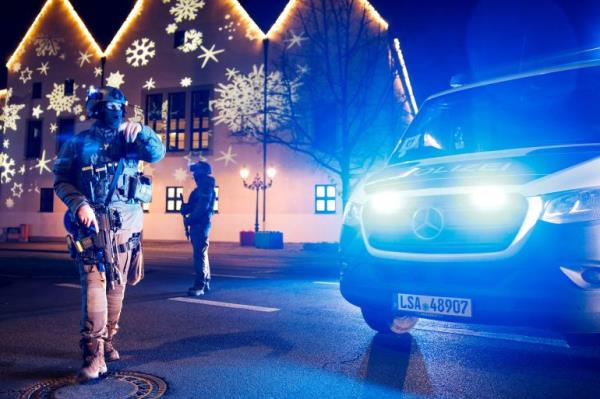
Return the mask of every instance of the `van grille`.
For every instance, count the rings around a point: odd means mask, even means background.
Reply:
[[[374,248],[385,251],[428,254],[449,254],[498,252],[506,249],[514,239],[523,223],[527,210],[527,200],[519,195],[510,195],[506,204],[501,209],[491,210],[483,210],[475,207],[466,195],[445,195],[441,196],[415,197],[403,199],[401,209],[390,214],[379,213],[368,204],[363,211],[363,222],[368,242]],[[419,229],[427,213],[432,221],[431,226]]]

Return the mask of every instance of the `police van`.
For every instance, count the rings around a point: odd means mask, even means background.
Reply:
[[[402,333],[411,329],[421,317],[457,322],[528,326],[554,330],[572,337],[589,337],[600,332],[600,62],[584,62],[494,79],[449,90],[429,98],[401,138],[386,166],[360,183],[345,207],[340,243],[342,265],[340,287],[344,299],[361,308],[366,323],[374,330],[385,333]]]

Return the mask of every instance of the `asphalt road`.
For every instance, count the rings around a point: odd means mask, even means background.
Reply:
[[[332,256],[304,252],[298,248],[282,251],[263,251],[224,246],[213,251],[213,291],[198,301],[189,301],[184,294],[191,281],[191,253],[184,247],[163,246],[147,249],[147,278],[138,286],[128,288],[120,332],[116,342],[123,360],[110,366],[113,371],[135,371],[161,377],[169,386],[165,397],[182,398],[377,398],[400,397],[481,398],[600,398],[600,348],[570,348],[560,336],[542,331],[421,321],[411,334],[391,338],[375,334],[363,321],[359,310],[342,300],[335,279],[337,271]],[[28,387],[40,381],[74,375],[79,367],[78,334],[80,296],[76,271],[64,253],[22,248],[16,251],[0,251],[0,398],[17,398]],[[101,384],[80,388],[79,398],[96,397]]]

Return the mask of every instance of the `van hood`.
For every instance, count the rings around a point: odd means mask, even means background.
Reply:
[[[392,188],[396,190],[414,190],[460,186],[487,185],[522,185],[600,157],[600,143],[592,144],[536,147],[465,154],[412,161],[387,166],[380,171],[370,176],[366,182],[364,188],[366,192],[377,191],[386,188]]]

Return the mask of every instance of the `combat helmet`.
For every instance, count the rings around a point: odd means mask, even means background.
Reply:
[[[107,102],[121,103],[123,111],[123,115],[125,115],[125,108],[128,104],[127,100],[123,92],[119,89],[114,87],[108,86],[100,88],[96,88],[93,86],[89,87],[86,99],[86,113],[89,118],[98,118],[101,109],[100,104]]]
[[[200,161],[190,166],[190,171],[195,174],[208,175],[212,174],[212,169],[211,165],[207,162],[203,161]]]

